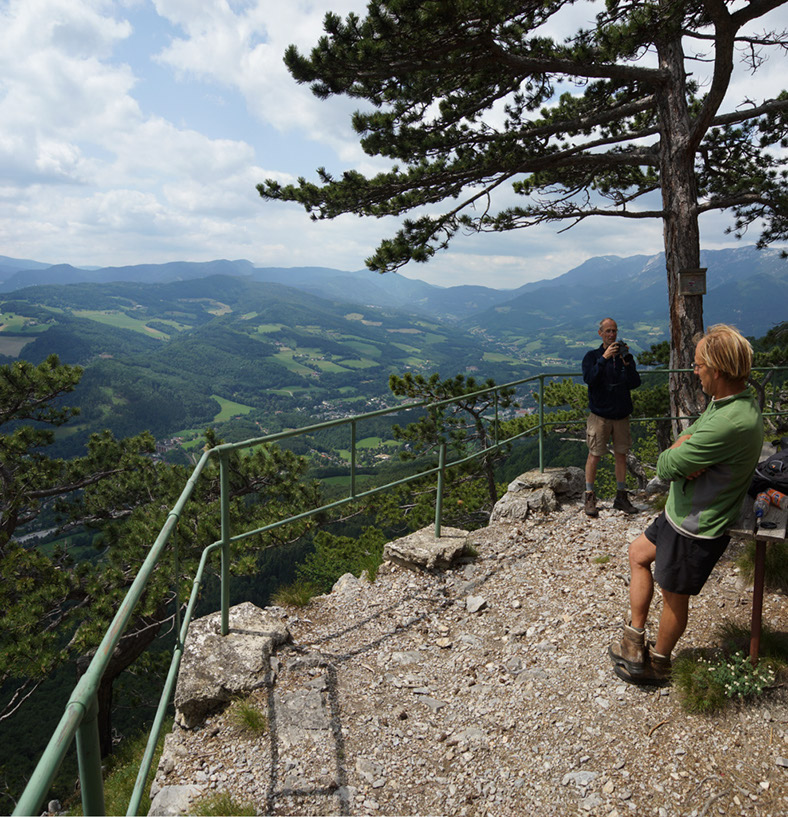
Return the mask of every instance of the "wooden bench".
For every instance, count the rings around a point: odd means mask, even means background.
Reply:
[[[757,664],[759,654],[762,624],[762,614],[764,583],[764,573],[766,548],[768,544],[786,540],[786,529],[788,525],[788,509],[782,509],[770,505],[763,517],[758,521],[755,516],[752,497],[747,496],[743,502],[741,515],[735,526],[727,530],[731,537],[740,540],[755,539],[755,560],[754,565],[750,652],[750,659],[753,665]]]

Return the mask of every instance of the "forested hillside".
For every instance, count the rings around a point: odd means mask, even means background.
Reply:
[[[308,412],[312,419],[361,412],[389,399],[388,376],[405,372],[471,373],[505,382],[541,371],[576,370],[585,351],[596,342],[597,321],[608,314],[617,317],[621,334],[636,355],[667,337],[667,303],[662,256],[594,258],[556,278],[528,284],[509,292],[478,286],[441,288],[399,276],[309,268],[255,268],[247,261],[183,262],[88,271],[5,259],[0,268],[6,290],[29,280],[48,283],[14,289],[0,303],[0,360],[26,359],[37,363],[56,352],[63,362],[82,365],[86,370],[74,400],[82,410],[80,423],[58,435],[58,452],[68,455],[78,453],[90,433],[106,428],[121,436],[149,428],[159,439],[221,423],[232,438],[274,431],[296,420],[290,412]],[[707,265],[706,322],[731,321],[749,335],[761,335],[784,319],[788,293],[788,264],[778,252],[745,247],[702,254]]]
[[[361,307],[320,298],[284,285],[221,275],[156,285],[133,283],[46,285],[22,288],[0,304],[4,329],[0,336],[0,349],[6,362],[19,356],[36,364],[55,352],[63,362],[86,368],[72,402],[82,410],[78,423],[59,434],[57,452],[64,455],[77,454],[89,434],[107,428],[119,437],[148,429],[159,439],[237,416],[246,421],[224,430],[232,437],[260,435],[262,429],[277,430],[277,412],[308,411],[313,418],[337,412],[361,413],[389,398],[388,375],[405,371],[458,373],[477,371],[502,381],[524,377],[535,369],[502,352],[495,342],[425,317],[380,307]]]

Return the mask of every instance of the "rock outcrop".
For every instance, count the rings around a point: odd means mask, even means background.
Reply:
[[[444,570],[462,555],[465,549],[468,535],[467,531],[455,528],[443,528],[440,538],[435,538],[433,527],[427,527],[388,543],[384,546],[384,558],[409,569]]]
[[[177,724],[188,729],[200,725],[209,714],[226,705],[235,695],[248,692],[269,682],[270,660],[275,648],[290,639],[290,633],[279,617],[246,601],[230,609],[229,616],[230,633],[223,638],[221,634],[221,614],[218,612],[192,622],[182,660],[174,698]]]
[[[496,504],[489,519],[491,523],[502,521],[513,522],[524,519],[533,511],[544,513],[557,511],[563,502],[573,500],[582,495],[585,484],[584,472],[579,468],[570,466],[562,468],[549,468],[542,472],[536,469],[527,472],[519,476],[509,484],[506,494]]]

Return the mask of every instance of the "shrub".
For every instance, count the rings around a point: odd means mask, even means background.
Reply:
[[[709,714],[723,709],[730,699],[752,697],[760,694],[775,682],[777,668],[771,659],[761,659],[755,667],[742,651],[727,656],[723,651],[718,651],[710,657],[698,656],[683,656],[674,663],[672,676],[674,684],[682,696],[682,704],[687,711],[703,714]]]
[[[682,704],[687,711],[702,714],[708,714],[722,710],[732,699],[753,697],[761,694],[774,683],[778,675],[783,674],[788,663],[788,634],[775,632],[764,626],[761,635],[758,666],[753,667],[748,657],[751,630],[727,619],[719,626],[717,633],[721,646],[713,650],[699,650],[689,651],[679,656],[673,663],[672,680],[681,698]]]
[[[365,570],[370,581],[374,580],[383,558],[383,550],[386,540],[385,536],[380,530],[366,526],[358,537],[340,536],[321,531],[315,535],[315,549],[296,570],[302,581],[316,588],[312,595],[318,592],[328,593],[341,576],[347,573],[360,576]]]

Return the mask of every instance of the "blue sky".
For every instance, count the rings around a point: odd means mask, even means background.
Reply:
[[[338,97],[322,103],[289,78],[281,59],[290,42],[307,51],[320,36],[325,11],[364,13],[364,0],[0,0],[0,255],[79,265],[118,265],[179,260],[247,259],[260,266],[322,266],[359,270],[381,238],[393,234],[398,223],[346,216],[317,225],[297,205],[262,202],[254,186],[268,177],[287,182],[300,175],[312,178],[319,165],[336,173],[351,167],[370,172],[385,167],[360,151],[348,120],[356,104]],[[650,254],[662,250],[662,224],[609,219],[590,221],[564,234],[549,226],[507,234],[463,237],[428,265],[415,265],[403,273],[441,285],[472,283],[505,288],[561,274],[592,256]],[[737,96],[760,96],[783,83],[779,62],[766,66],[754,91],[744,73],[737,80]],[[734,245],[720,217],[710,217],[702,223],[705,249]],[[566,34],[592,21],[594,2],[572,5],[562,23]],[[787,16],[781,8],[767,22],[782,28]]]

